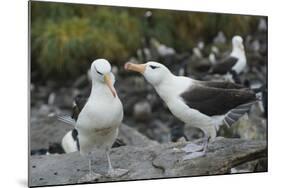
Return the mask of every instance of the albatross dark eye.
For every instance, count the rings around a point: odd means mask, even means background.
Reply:
[[[151,65],[149,66],[153,69],[160,68],[158,66]]]
[[[96,67],[94,67],[97,73],[101,75],[104,75],[96,69]]]

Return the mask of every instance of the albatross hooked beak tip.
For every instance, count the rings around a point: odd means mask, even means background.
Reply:
[[[142,74],[146,71],[145,70],[146,65],[144,64],[138,64],[130,63],[126,63],[124,66],[125,70],[129,71],[133,71],[138,72]]]
[[[104,80],[106,84],[110,90],[113,96],[114,97],[118,96],[117,95],[116,91],[114,87],[111,79],[110,74],[106,74],[105,76],[104,74]]]

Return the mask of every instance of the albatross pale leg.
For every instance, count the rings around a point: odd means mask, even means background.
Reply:
[[[108,162],[108,172],[115,170],[113,169],[109,155],[109,151],[106,151],[106,154]]]
[[[106,176],[109,177],[113,177],[111,178],[118,177],[122,176],[128,173],[129,171],[125,169],[114,169],[112,166],[109,154],[110,152],[109,148],[107,151],[106,149],[106,154],[108,162],[108,172]]]
[[[92,175],[92,170],[91,159],[89,159],[89,175]]]
[[[210,138],[210,136],[207,136],[204,140],[204,144],[203,142],[204,146],[203,144],[204,148],[203,146],[203,152],[206,153],[207,151]]]
[[[93,172],[92,167],[92,161],[90,158],[88,161],[89,163],[88,162],[89,167],[88,165],[89,169],[89,173],[84,176],[78,180],[78,183],[89,182],[95,181],[98,180],[101,176],[100,174]]]

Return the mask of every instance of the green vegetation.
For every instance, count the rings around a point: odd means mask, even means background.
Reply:
[[[202,13],[180,12],[165,10],[153,10],[153,25],[149,26],[145,21],[143,16],[146,10],[129,8],[71,4],[40,2],[31,2],[31,50],[32,68],[39,70],[44,77],[77,75],[84,71],[94,59],[103,57],[115,64],[122,64],[130,57],[135,55],[136,50],[142,46],[143,33],[147,33],[166,45],[175,47],[177,51],[182,52],[188,50],[200,39],[209,42],[216,35],[218,31],[222,30],[229,38],[235,34],[247,35],[251,30],[251,25],[257,23],[255,17],[243,16]]]

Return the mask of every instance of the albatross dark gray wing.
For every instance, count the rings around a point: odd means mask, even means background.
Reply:
[[[227,89],[249,89],[247,88],[246,88],[242,85],[230,82],[214,81],[196,81],[196,84],[200,84],[204,86],[216,88]]]
[[[88,99],[88,98],[85,97],[81,95],[77,95],[74,99],[74,104],[72,110],[71,116],[67,115],[57,115],[57,119],[67,124],[75,126],[77,120],[80,113],[84,107]]]
[[[76,144],[77,150],[80,151],[80,145],[78,137],[78,133],[77,129],[73,129],[71,135],[72,133],[72,137]]]
[[[257,100],[256,96],[254,92],[248,89],[228,89],[209,87],[200,84],[196,84],[191,86],[188,90],[180,95],[184,101],[189,107],[197,110],[204,114],[211,116],[216,115],[223,115],[240,105],[255,101]]]
[[[77,95],[74,99],[74,105],[72,110],[72,114],[71,116],[76,122],[80,113],[84,107],[88,99],[88,98],[81,95]]]
[[[239,58],[231,57],[231,56],[229,57],[225,59],[224,59],[213,66],[211,70],[211,73],[218,74],[225,74],[230,71],[233,66],[237,63],[238,59]]]
[[[237,106],[237,107],[231,110],[225,115],[224,120],[223,120],[225,124],[229,127],[233,125],[234,123],[240,119],[240,117],[241,117],[250,110],[251,106],[257,101],[252,101],[254,102],[251,102]]]

